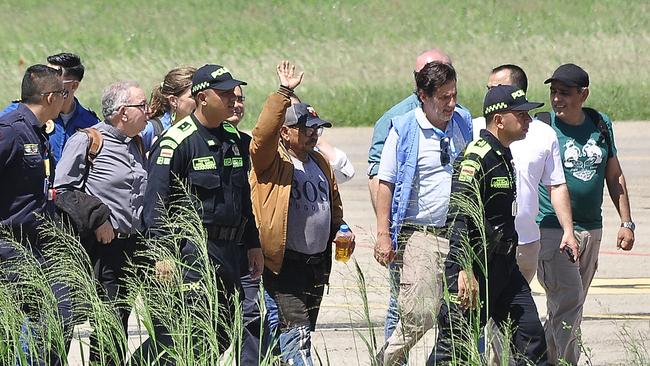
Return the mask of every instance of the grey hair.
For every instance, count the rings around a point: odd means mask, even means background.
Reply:
[[[130,98],[130,89],[134,87],[139,89],[139,84],[134,81],[118,81],[108,86],[103,90],[101,102],[102,106],[102,115],[107,120],[115,114],[120,107],[126,104],[129,104]]]

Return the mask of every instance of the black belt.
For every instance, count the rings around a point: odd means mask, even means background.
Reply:
[[[313,254],[306,254],[298,252],[289,249],[285,249],[284,258],[287,259],[297,261],[302,263],[311,264],[318,264],[324,261],[327,257],[327,249],[325,252]]]
[[[131,238],[135,234],[126,234],[118,232],[115,232],[115,239],[123,240]]]
[[[206,231],[209,239],[213,240],[228,241],[233,242],[238,240],[241,236],[239,234],[240,230],[240,226],[223,226],[214,225],[206,227]]]
[[[439,226],[439,227],[432,225],[428,225],[412,224],[408,223],[401,226],[401,231],[415,232],[416,231],[427,233],[431,233],[437,236],[445,236],[447,231],[447,226]]]

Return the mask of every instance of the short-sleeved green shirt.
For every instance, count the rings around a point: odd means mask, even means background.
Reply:
[[[551,112],[551,125],[557,133],[566,182],[571,198],[571,204],[574,226],[577,230],[590,230],[602,228],[602,214],[603,192],[607,160],[617,154],[614,139],[611,120],[607,115],[600,113],[607,125],[612,145],[611,149],[613,156],[608,156],[607,142],[598,129],[595,123],[585,113],[585,121],[579,126],[568,125]],[[537,221],[541,228],[557,228],[561,227],[551,203],[548,191],[544,186],[540,187],[539,202],[540,210]]]

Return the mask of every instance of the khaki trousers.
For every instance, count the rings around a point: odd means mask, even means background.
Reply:
[[[546,291],[547,301],[547,319],[544,326],[548,350],[548,359],[550,364],[558,364],[560,359],[571,365],[577,365],[580,355],[579,338],[584,302],[589,288],[598,266],[598,255],[602,234],[602,229],[583,231],[576,231],[576,238],[580,244],[580,250],[581,254],[578,262],[571,263],[565,253],[558,251],[563,232],[561,229],[541,228],[541,246],[537,274],[539,281]]]
[[[517,246],[517,263],[519,267],[520,271],[529,284],[530,284],[535,275],[537,271],[538,262],[540,249],[540,241],[538,240],[530,243]]]
[[[400,319],[394,331],[384,346],[383,365],[400,365],[405,363],[409,351],[427,331],[434,327],[434,320],[438,313],[442,294],[442,280],[444,273],[444,261],[449,250],[449,244],[447,239],[429,233],[404,229],[400,235],[400,243],[396,259],[400,276],[400,290],[398,298],[398,307]]]

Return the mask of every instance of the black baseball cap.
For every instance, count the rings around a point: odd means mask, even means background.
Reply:
[[[198,69],[193,75],[192,80],[191,94],[195,95],[199,92],[207,89],[230,90],[240,85],[247,85],[246,82],[234,79],[228,69],[220,65],[212,64],[206,64]]]
[[[484,100],[484,116],[497,112],[506,111],[526,111],[544,106],[544,103],[534,102],[530,102],[527,100],[525,92],[523,90],[512,85],[498,85],[488,90]]]
[[[305,103],[300,103],[293,105],[286,110],[285,117],[284,126],[292,126],[302,124],[308,127],[332,127],[331,123],[324,120],[320,119],[314,108],[309,105]]]
[[[559,81],[568,86],[575,87],[589,87],[589,77],[586,71],[580,67],[572,63],[568,63],[560,66],[554,71],[553,75],[544,82],[546,84],[550,83],[553,81]]]

